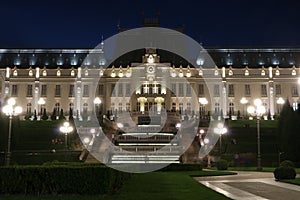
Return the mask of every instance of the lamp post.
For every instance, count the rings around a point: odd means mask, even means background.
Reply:
[[[219,136],[220,134],[220,138],[219,142],[220,146],[220,152],[219,150],[220,155],[220,159],[222,154],[221,148],[222,150],[222,135],[226,133],[227,133],[227,128],[223,126],[225,125],[222,123],[218,123],[216,128],[214,128],[214,133],[218,134]]]
[[[73,127],[69,125],[71,124],[68,122],[64,122],[63,126],[60,127],[60,130],[63,134],[64,132],[65,138],[65,153],[66,153],[68,146],[67,140],[68,138],[68,134],[73,131]]]
[[[260,138],[260,120],[263,115],[266,111],[266,108],[262,105],[262,101],[259,99],[255,99],[254,101],[254,105],[256,106],[249,106],[247,109],[248,113],[252,116],[256,117],[257,121],[257,170],[260,171],[262,170],[261,161],[261,155]]]
[[[8,138],[7,153],[5,159],[5,165],[10,165],[11,151],[11,138],[12,120],[13,116],[15,116],[21,113],[22,113],[22,107],[18,106],[15,106],[16,102],[16,100],[12,98],[9,98],[7,102],[8,104],[3,107],[2,111],[8,116],[9,116],[9,121]]]
[[[244,107],[246,103],[247,105],[248,101],[245,97],[242,97],[240,101],[240,102],[243,106],[243,117],[245,117],[245,107]]]
[[[278,107],[278,114],[280,114],[281,110],[282,103],[283,105],[285,101],[284,100],[282,97],[279,97],[277,101]]]

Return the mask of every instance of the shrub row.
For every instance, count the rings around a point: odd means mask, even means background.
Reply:
[[[201,171],[203,168],[203,164],[201,163],[173,163],[159,170],[162,171]]]
[[[47,165],[43,166],[24,166],[2,167],[0,169],[0,194],[30,194],[34,195],[47,194],[104,194],[116,192],[130,175],[127,173],[121,172],[107,167],[94,165],[55,166],[50,166]]]

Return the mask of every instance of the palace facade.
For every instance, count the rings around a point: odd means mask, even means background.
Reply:
[[[183,112],[187,114],[200,115],[215,114],[229,116],[246,115],[246,107],[253,103],[253,99],[260,98],[271,117],[279,113],[284,101],[288,99],[295,110],[299,105],[300,48],[206,48],[207,52],[215,62],[215,66],[206,67],[202,66],[205,60],[197,60],[197,66],[193,66],[184,59],[169,52],[151,47],[130,52],[113,61],[107,59],[103,48],[95,49],[0,49],[0,93],[1,107],[9,97],[14,97],[18,105],[22,106],[24,114],[33,114],[35,109],[40,116],[42,110],[46,109],[49,116],[55,108],[57,116],[62,108],[67,116],[70,108],[74,111],[74,116],[80,117],[84,113],[90,113],[96,109],[100,109],[101,114],[112,114],[124,111],[139,112],[143,113],[152,111],[159,114],[163,109]],[[167,78],[172,78],[172,83],[168,83]],[[97,96],[101,101],[94,101]]]

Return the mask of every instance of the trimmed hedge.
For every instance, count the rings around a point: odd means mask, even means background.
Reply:
[[[216,166],[218,170],[227,170],[228,168],[228,164],[227,160],[221,159],[220,160],[216,162]]]
[[[201,171],[203,168],[203,164],[201,163],[173,163],[159,170],[160,171]]]
[[[106,167],[98,165],[85,165],[63,166],[50,166],[46,165],[44,166],[22,166],[0,167],[0,194],[29,194],[33,195],[48,194],[101,194],[114,193],[121,187],[124,182],[130,175],[127,173],[122,172]]]
[[[295,179],[296,175],[296,172],[294,168],[290,167],[279,167],[277,168],[276,168],[274,172],[274,176],[276,180],[291,179]]]

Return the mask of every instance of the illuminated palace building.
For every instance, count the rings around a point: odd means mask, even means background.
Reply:
[[[295,110],[299,102],[299,88],[298,79],[300,75],[300,48],[248,48],[244,49],[218,48],[206,48],[207,51],[214,61],[216,66],[202,69],[203,60],[197,62],[198,66],[192,66],[186,60],[169,52],[151,47],[130,52],[113,61],[106,60],[103,48],[95,50],[89,49],[0,49],[0,94],[2,107],[8,98],[14,97],[18,105],[23,107],[23,115],[37,111],[38,116],[45,107],[49,115],[56,109],[58,115],[62,108],[67,116],[71,107],[74,112],[74,117],[80,117],[84,112],[91,113],[97,105],[103,114],[127,111],[144,113],[151,111],[159,114],[163,108],[170,111],[181,111],[187,114],[207,115],[208,110],[212,110],[210,115],[217,113],[232,117],[245,114],[246,106],[253,103],[253,99],[260,98],[272,117],[280,111],[283,100],[289,100]],[[162,74],[176,79],[168,87]],[[132,87],[132,80],[140,82],[138,87]],[[216,77],[221,77],[222,82],[214,81]],[[94,102],[94,97],[99,97],[101,101]],[[96,77],[101,77],[99,81],[95,83]],[[110,62],[108,69],[103,67]],[[97,57],[92,57],[96,50]],[[207,85],[206,82],[210,82],[214,84]],[[202,80],[205,75],[206,81]],[[188,84],[181,79],[187,80]]]

